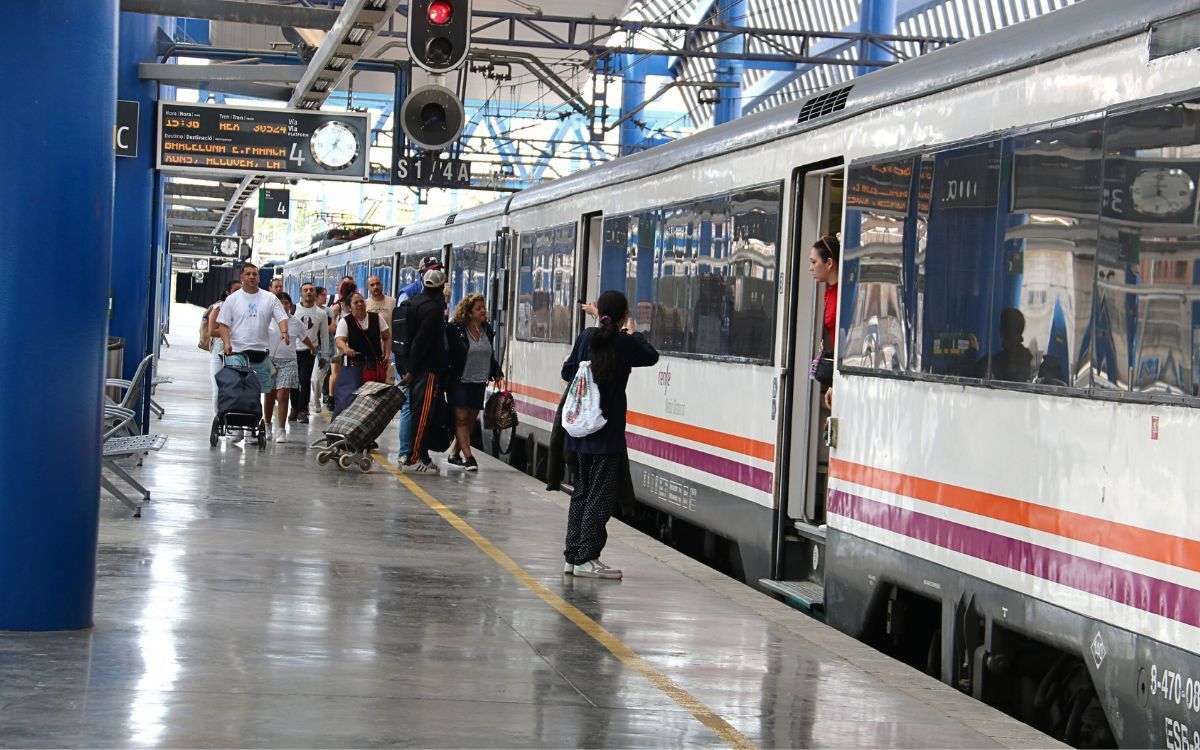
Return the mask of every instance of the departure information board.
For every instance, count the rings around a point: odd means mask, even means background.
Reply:
[[[367,114],[348,112],[326,112],[303,110],[253,108],[178,102],[159,102],[157,168],[166,171],[188,173],[224,173],[281,175],[299,178],[366,181],[369,173]]]

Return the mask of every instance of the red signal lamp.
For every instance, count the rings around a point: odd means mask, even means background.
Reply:
[[[443,26],[449,24],[453,16],[453,5],[447,0],[433,0],[429,5],[427,9],[427,18],[430,23],[437,26]]]

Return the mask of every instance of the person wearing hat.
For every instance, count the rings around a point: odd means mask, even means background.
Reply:
[[[398,365],[395,369],[397,384],[404,392],[406,398],[400,412],[398,461],[401,465],[408,463],[409,457],[412,453],[412,435],[411,392],[402,384],[403,371]],[[396,302],[397,306],[414,297],[421,294],[424,289],[422,276],[426,271],[434,269],[444,269],[439,257],[435,255],[422,257],[416,279],[399,290]]]
[[[432,268],[422,274],[423,291],[410,300],[410,320],[412,324],[412,337],[409,353],[408,371],[404,375],[400,383],[410,391],[412,426],[412,450],[402,470],[417,473],[439,473],[429,454],[428,441],[431,420],[434,415],[434,402],[441,397],[441,377],[447,368],[448,360],[445,332],[445,307],[443,290],[447,277],[442,269]]]

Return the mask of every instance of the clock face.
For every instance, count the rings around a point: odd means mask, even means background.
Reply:
[[[350,127],[340,121],[331,121],[320,126],[313,133],[310,139],[310,147],[315,161],[327,169],[342,169],[352,164],[359,152],[359,144],[357,135]]]
[[[1165,216],[1179,213],[1188,209],[1192,206],[1195,193],[1195,183],[1190,175],[1182,169],[1163,167],[1142,169],[1135,177],[1130,185],[1130,195],[1133,206],[1139,213],[1155,216]]]

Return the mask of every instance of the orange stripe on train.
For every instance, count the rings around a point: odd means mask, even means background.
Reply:
[[[830,478],[837,479],[1047,533],[1152,561],[1194,571],[1200,571],[1200,541],[1190,539],[994,494],[899,473],[838,459],[831,459]]]
[[[775,448],[773,444],[637,412],[629,411],[626,418],[628,424],[699,443],[731,451],[773,463],[775,456]],[[523,384],[510,382],[509,387],[512,392],[538,399],[557,406],[563,394]]]

